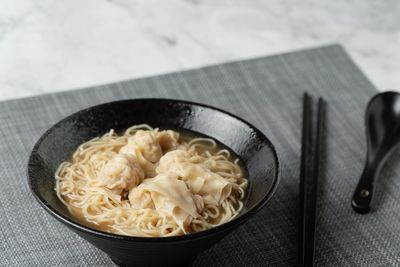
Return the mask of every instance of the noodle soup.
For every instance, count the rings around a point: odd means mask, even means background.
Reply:
[[[61,164],[55,174],[57,196],[76,219],[90,227],[107,232],[132,236],[161,237],[181,235],[208,229],[230,221],[237,216],[242,208],[248,182],[238,160],[234,158],[229,150],[217,144],[213,139],[200,137],[171,130],[154,129],[147,125],[139,125],[128,128],[123,134],[117,134],[112,130],[101,137],[93,139],[79,146],[72,156],[70,160]]]

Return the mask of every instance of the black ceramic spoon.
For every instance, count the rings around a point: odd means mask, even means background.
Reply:
[[[352,203],[352,207],[356,212],[364,214],[369,212],[374,189],[374,185],[376,178],[379,174],[384,163],[400,142],[400,94],[395,92],[385,92],[375,95],[370,101],[367,107],[365,116],[367,145],[367,154],[365,167],[353,196]]]

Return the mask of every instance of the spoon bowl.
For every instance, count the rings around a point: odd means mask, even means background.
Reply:
[[[400,94],[396,92],[384,92],[376,95],[370,100],[367,106],[365,117],[367,145],[367,153],[365,166],[362,174],[353,196],[352,202],[352,206],[355,211],[359,213],[364,214],[369,212],[374,190],[374,186],[376,179],[379,174],[382,167],[385,162],[400,143]]]

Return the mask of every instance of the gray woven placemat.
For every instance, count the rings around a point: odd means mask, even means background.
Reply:
[[[318,208],[316,266],[400,266],[400,201],[399,154],[395,154],[385,168],[379,180],[375,201],[378,210],[365,216],[355,214],[350,207],[350,197],[362,170],[365,147],[363,124],[363,113],[366,103],[376,90],[349,58],[340,46],[336,45],[281,55],[208,67],[189,71],[100,86],[88,89],[10,101],[0,103],[0,266],[74,266],[113,265],[107,256],[68,230],[40,208],[29,191],[25,171],[29,153],[35,142],[46,129],[66,115],[92,105],[118,99],[156,96],[192,100],[220,107],[238,115],[261,129],[275,144],[282,163],[282,178],[275,196],[267,207],[242,227],[211,249],[201,254],[192,266],[286,266],[296,264],[298,186],[301,124],[301,97],[304,90],[325,97],[328,102],[327,125],[328,129],[324,173],[321,178]]]

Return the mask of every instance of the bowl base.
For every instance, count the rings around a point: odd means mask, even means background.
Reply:
[[[190,259],[189,259],[186,261],[179,264],[165,265],[164,264],[161,266],[169,267],[169,266],[180,267],[185,267],[191,265],[194,261],[196,259],[197,255]],[[127,264],[120,261],[111,257],[110,258],[117,266],[122,267],[139,267],[139,266],[143,267],[143,265]],[[145,265],[148,266],[160,266],[159,264],[154,264],[156,265]]]

